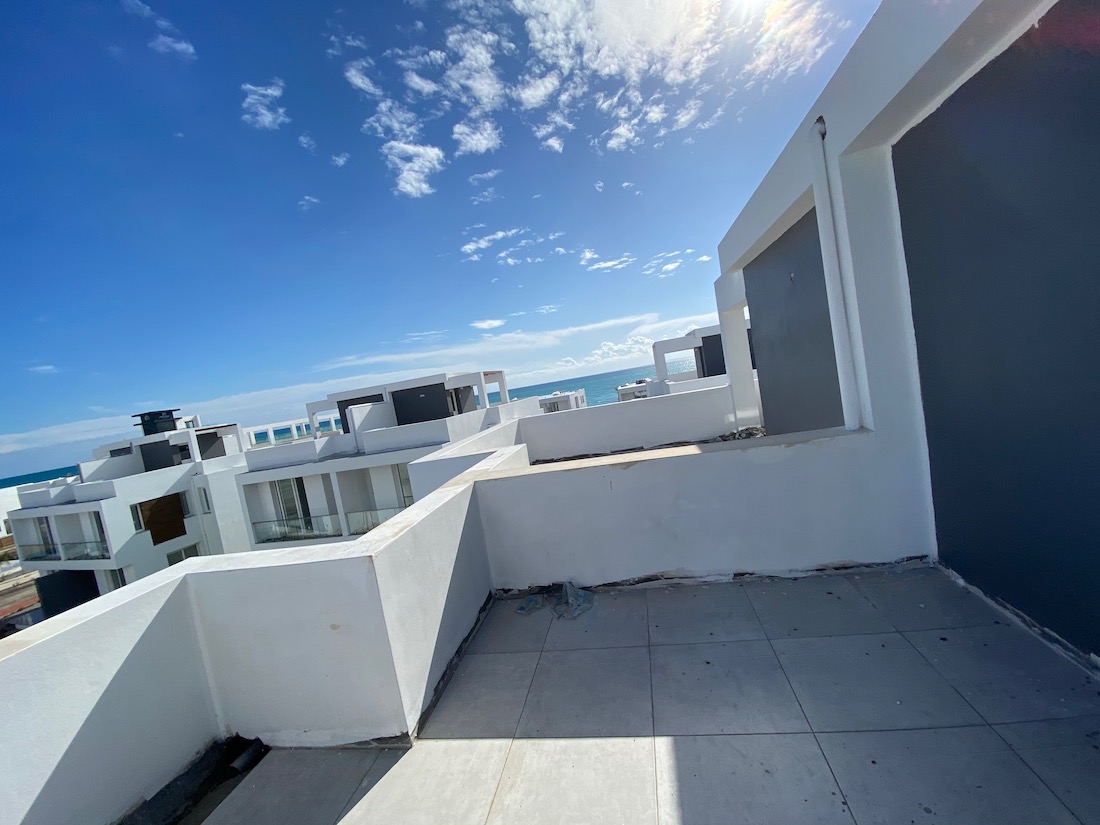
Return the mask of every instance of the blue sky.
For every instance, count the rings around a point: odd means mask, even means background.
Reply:
[[[435,371],[504,368],[516,386],[617,369],[650,361],[649,343],[713,321],[717,243],[877,5],[873,0],[528,0],[323,4],[105,1],[5,4],[0,12],[0,162],[5,354],[0,371],[0,477],[86,459],[90,445],[129,431],[130,413],[167,406],[245,425],[301,415],[303,403],[337,389]]]

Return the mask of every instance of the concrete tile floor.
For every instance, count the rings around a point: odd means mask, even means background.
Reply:
[[[685,823],[943,823],[964,824],[1100,823],[1100,682],[936,568],[908,566],[855,574],[636,589],[596,595],[594,608],[575,621],[552,619],[548,610],[522,617],[509,602],[496,602],[416,744],[409,751],[278,751],[271,754],[207,821],[216,825],[293,822],[299,825],[550,823]]]

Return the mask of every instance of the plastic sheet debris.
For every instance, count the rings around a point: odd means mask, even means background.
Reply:
[[[593,607],[593,594],[589,591],[577,588],[571,582],[565,582],[562,587],[561,595],[551,606],[552,613],[559,619],[567,618],[572,620]]]
[[[527,596],[516,608],[516,612],[522,615],[527,615],[535,612],[543,608],[546,604],[546,599],[544,595],[539,594]]]

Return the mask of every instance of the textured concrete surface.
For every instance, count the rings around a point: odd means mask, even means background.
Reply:
[[[218,825],[293,822],[299,825],[446,823],[691,823],[950,823],[964,825],[1100,822],[1100,683],[1090,674],[936,568],[908,566],[858,574],[650,588],[597,594],[594,608],[572,624],[551,618],[547,609],[526,617],[513,612],[517,602],[498,602],[414,746],[409,751],[278,751],[271,754],[207,821]]]

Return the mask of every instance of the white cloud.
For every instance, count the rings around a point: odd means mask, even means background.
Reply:
[[[468,177],[468,182],[473,186],[478,187],[488,181],[493,179],[499,175],[502,171],[501,169],[497,168],[485,172],[472,175]]]
[[[489,187],[469,199],[472,204],[478,204],[487,203],[497,199],[498,195],[494,187]]]
[[[557,362],[560,367],[578,367],[613,362],[634,361],[652,358],[652,347],[655,339],[643,336],[631,336],[621,343],[605,341],[599,347],[580,359],[569,357],[561,359]]]
[[[194,47],[190,42],[182,38],[168,36],[172,34],[179,34],[178,29],[167,19],[159,16],[146,4],[140,0],[121,0],[120,6],[127,13],[148,20],[153,20],[155,27],[163,33],[152,38],[147,44],[149,48],[159,53],[173,55],[185,60],[194,60],[197,56]],[[116,57],[122,53],[120,49],[117,53],[112,52]]]
[[[567,254],[567,250],[562,247],[555,247],[550,254],[557,255],[562,255]]]
[[[130,14],[147,19],[152,18],[156,16],[152,9],[140,0],[121,0],[120,4],[124,11]]]
[[[632,264],[636,261],[636,257],[628,253],[624,253],[620,258],[592,264],[587,267],[588,271],[599,271],[616,270],[624,268]]]
[[[310,195],[305,195],[298,203],[299,210],[305,212],[311,209],[320,202],[318,198]]]
[[[506,88],[494,69],[494,53],[501,43],[501,38],[494,32],[459,26],[448,30],[446,38],[447,49],[458,58],[444,73],[443,82],[453,96],[468,104],[472,114],[477,115],[497,109],[504,102]]]
[[[593,249],[587,248],[582,251],[578,262],[583,266],[600,257]]]
[[[421,129],[421,125],[416,115],[394,100],[386,98],[378,104],[375,114],[365,120],[361,127],[361,131],[384,139],[410,143],[415,141],[419,136]]]
[[[695,261],[702,262],[706,262],[712,260],[712,256],[704,254],[699,256]]]
[[[836,35],[851,24],[835,12],[827,10],[824,0],[773,0],[768,6],[755,42],[752,60],[745,67],[742,76],[754,80],[784,80],[799,72],[805,74],[835,42]]]
[[[241,85],[241,90],[245,92],[245,98],[242,104],[243,114],[241,118],[244,123],[262,130],[277,130],[281,125],[291,122],[291,118],[287,116],[285,108],[276,105],[282,96],[285,86],[284,82],[276,76],[267,86],[259,86],[246,83]]]
[[[454,365],[461,359],[482,363],[522,351],[537,351],[559,346],[573,336],[609,329],[657,323],[659,317],[650,313],[538,332],[517,331],[483,335],[475,341],[422,351],[345,356],[319,364],[316,369],[324,371],[379,364],[401,365],[413,364]]]
[[[682,263],[681,261],[674,261],[664,265],[660,269],[660,273],[657,277],[662,278],[667,277],[680,267]]]
[[[427,182],[428,177],[442,170],[445,165],[444,154],[442,150],[435,146],[415,144],[394,140],[386,143],[382,148],[382,152],[390,169],[397,174],[394,192],[417,198],[430,194],[435,191]]]
[[[298,142],[300,146],[311,153],[315,153],[316,146],[316,142],[307,132],[298,137]]]
[[[346,152],[331,156],[331,164],[339,168],[342,167],[347,163],[350,158],[350,154]]]
[[[621,187],[625,190],[630,190],[635,188],[636,184],[632,182],[622,182]]]
[[[631,147],[641,143],[641,138],[637,136],[633,123],[621,122],[610,132],[611,137],[607,141],[606,148],[613,151],[623,151]]]
[[[561,78],[555,71],[539,77],[523,79],[513,91],[514,96],[519,102],[523,110],[541,108],[547,104],[560,87],[561,83]]]
[[[470,325],[471,327],[482,330],[488,330],[498,328],[503,326],[506,324],[506,320],[497,319],[489,319],[472,322]]]
[[[471,125],[465,122],[459,123],[454,126],[452,132],[453,139],[459,144],[455,152],[456,157],[465,154],[483,154],[487,152],[494,151],[502,145],[501,132],[491,120],[486,119]]]
[[[692,99],[678,111],[674,117],[671,129],[673,131],[684,129],[692,123],[698,116],[702,108],[702,101],[698,99]]]
[[[643,112],[643,116],[646,122],[650,124],[657,124],[664,120],[667,116],[667,107],[663,104],[652,104],[646,106]]]
[[[45,364],[28,367],[28,371],[34,374],[44,375],[47,374],[55,374],[59,372],[58,368],[54,365],[50,364]]]
[[[528,228],[514,227],[506,230],[499,230],[471,241],[461,247],[460,250],[464,255],[471,255],[479,250],[483,250],[500,240],[529,232]]]
[[[427,78],[412,70],[406,70],[404,77],[405,85],[410,89],[424,96],[430,96],[438,93],[441,88],[439,84]]]
[[[382,97],[383,93],[380,87],[365,74],[365,70],[373,66],[373,61],[365,57],[346,63],[344,70],[344,77],[354,88],[372,97]]]
[[[192,44],[188,41],[171,37],[164,34],[159,34],[147,43],[149,48],[159,53],[173,55],[186,60],[196,59],[196,52]]]
[[[604,188],[604,181],[595,181],[594,186],[597,192],[602,192]]]
[[[563,153],[564,141],[561,137],[554,136],[547,139],[542,142],[542,147],[559,153]]]

